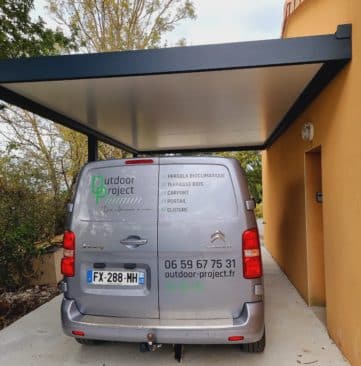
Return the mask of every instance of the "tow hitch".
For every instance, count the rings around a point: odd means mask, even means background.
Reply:
[[[162,344],[154,344],[150,345],[147,343],[140,343],[139,346],[140,352],[153,352],[157,350],[162,347]]]
[[[148,333],[147,336],[147,343],[140,343],[140,352],[153,352],[162,347],[162,344],[155,344],[154,341],[154,334],[152,333]]]
[[[160,344],[154,343],[154,334],[152,333],[148,333],[147,336],[147,342],[141,343],[139,345],[140,352],[153,352],[157,350],[162,347],[162,344]],[[174,344],[174,358],[179,362],[181,362],[184,350],[184,346],[181,344]]]

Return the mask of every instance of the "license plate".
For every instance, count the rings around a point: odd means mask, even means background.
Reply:
[[[145,280],[145,276],[143,272],[129,271],[109,271],[87,270],[87,280],[88,284],[105,285],[113,285],[130,286],[143,285]]]

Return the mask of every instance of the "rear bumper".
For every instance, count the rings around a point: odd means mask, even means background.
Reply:
[[[80,313],[74,300],[64,299],[61,308],[61,314],[63,330],[67,335],[72,336],[72,330],[83,331],[85,335],[83,338],[92,339],[113,341],[132,342],[147,342],[147,334],[152,333],[154,336],[154,343],[183,344],[206,344],[251,343],[260,340],[263,334],[264,326],[264,305],[263,301],[251,303],[246,303],[239,318],[233,319],[197,320],[177,320],[122,318],[84,315]],[[227,337],[238,335],[245,337],[243,341],[235,342],[229,342]]]

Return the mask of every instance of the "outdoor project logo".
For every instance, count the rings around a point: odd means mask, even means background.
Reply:
[[[136,197],[135,186],[135,177],[127,176],[110,176],[96,175],[91,177],[91,192],[95,199],[97,206],[103,198],[107,197],[105,203],[108,204],[132,204],[139,203],[139,198]]]
[[[108,190],[106,184],[105,186],[105,181],[104,176],[100,175],[96,175],[98,176],[93,176],[91,180],[91,192],[94,196],[96,201],[96,204],[99,204],[100,200],[107,196],[108,194]]]

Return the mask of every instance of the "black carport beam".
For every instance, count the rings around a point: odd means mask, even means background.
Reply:
[[[88,135],[88,162],[98,161],[98,140],[95,136],[91,135]]]

